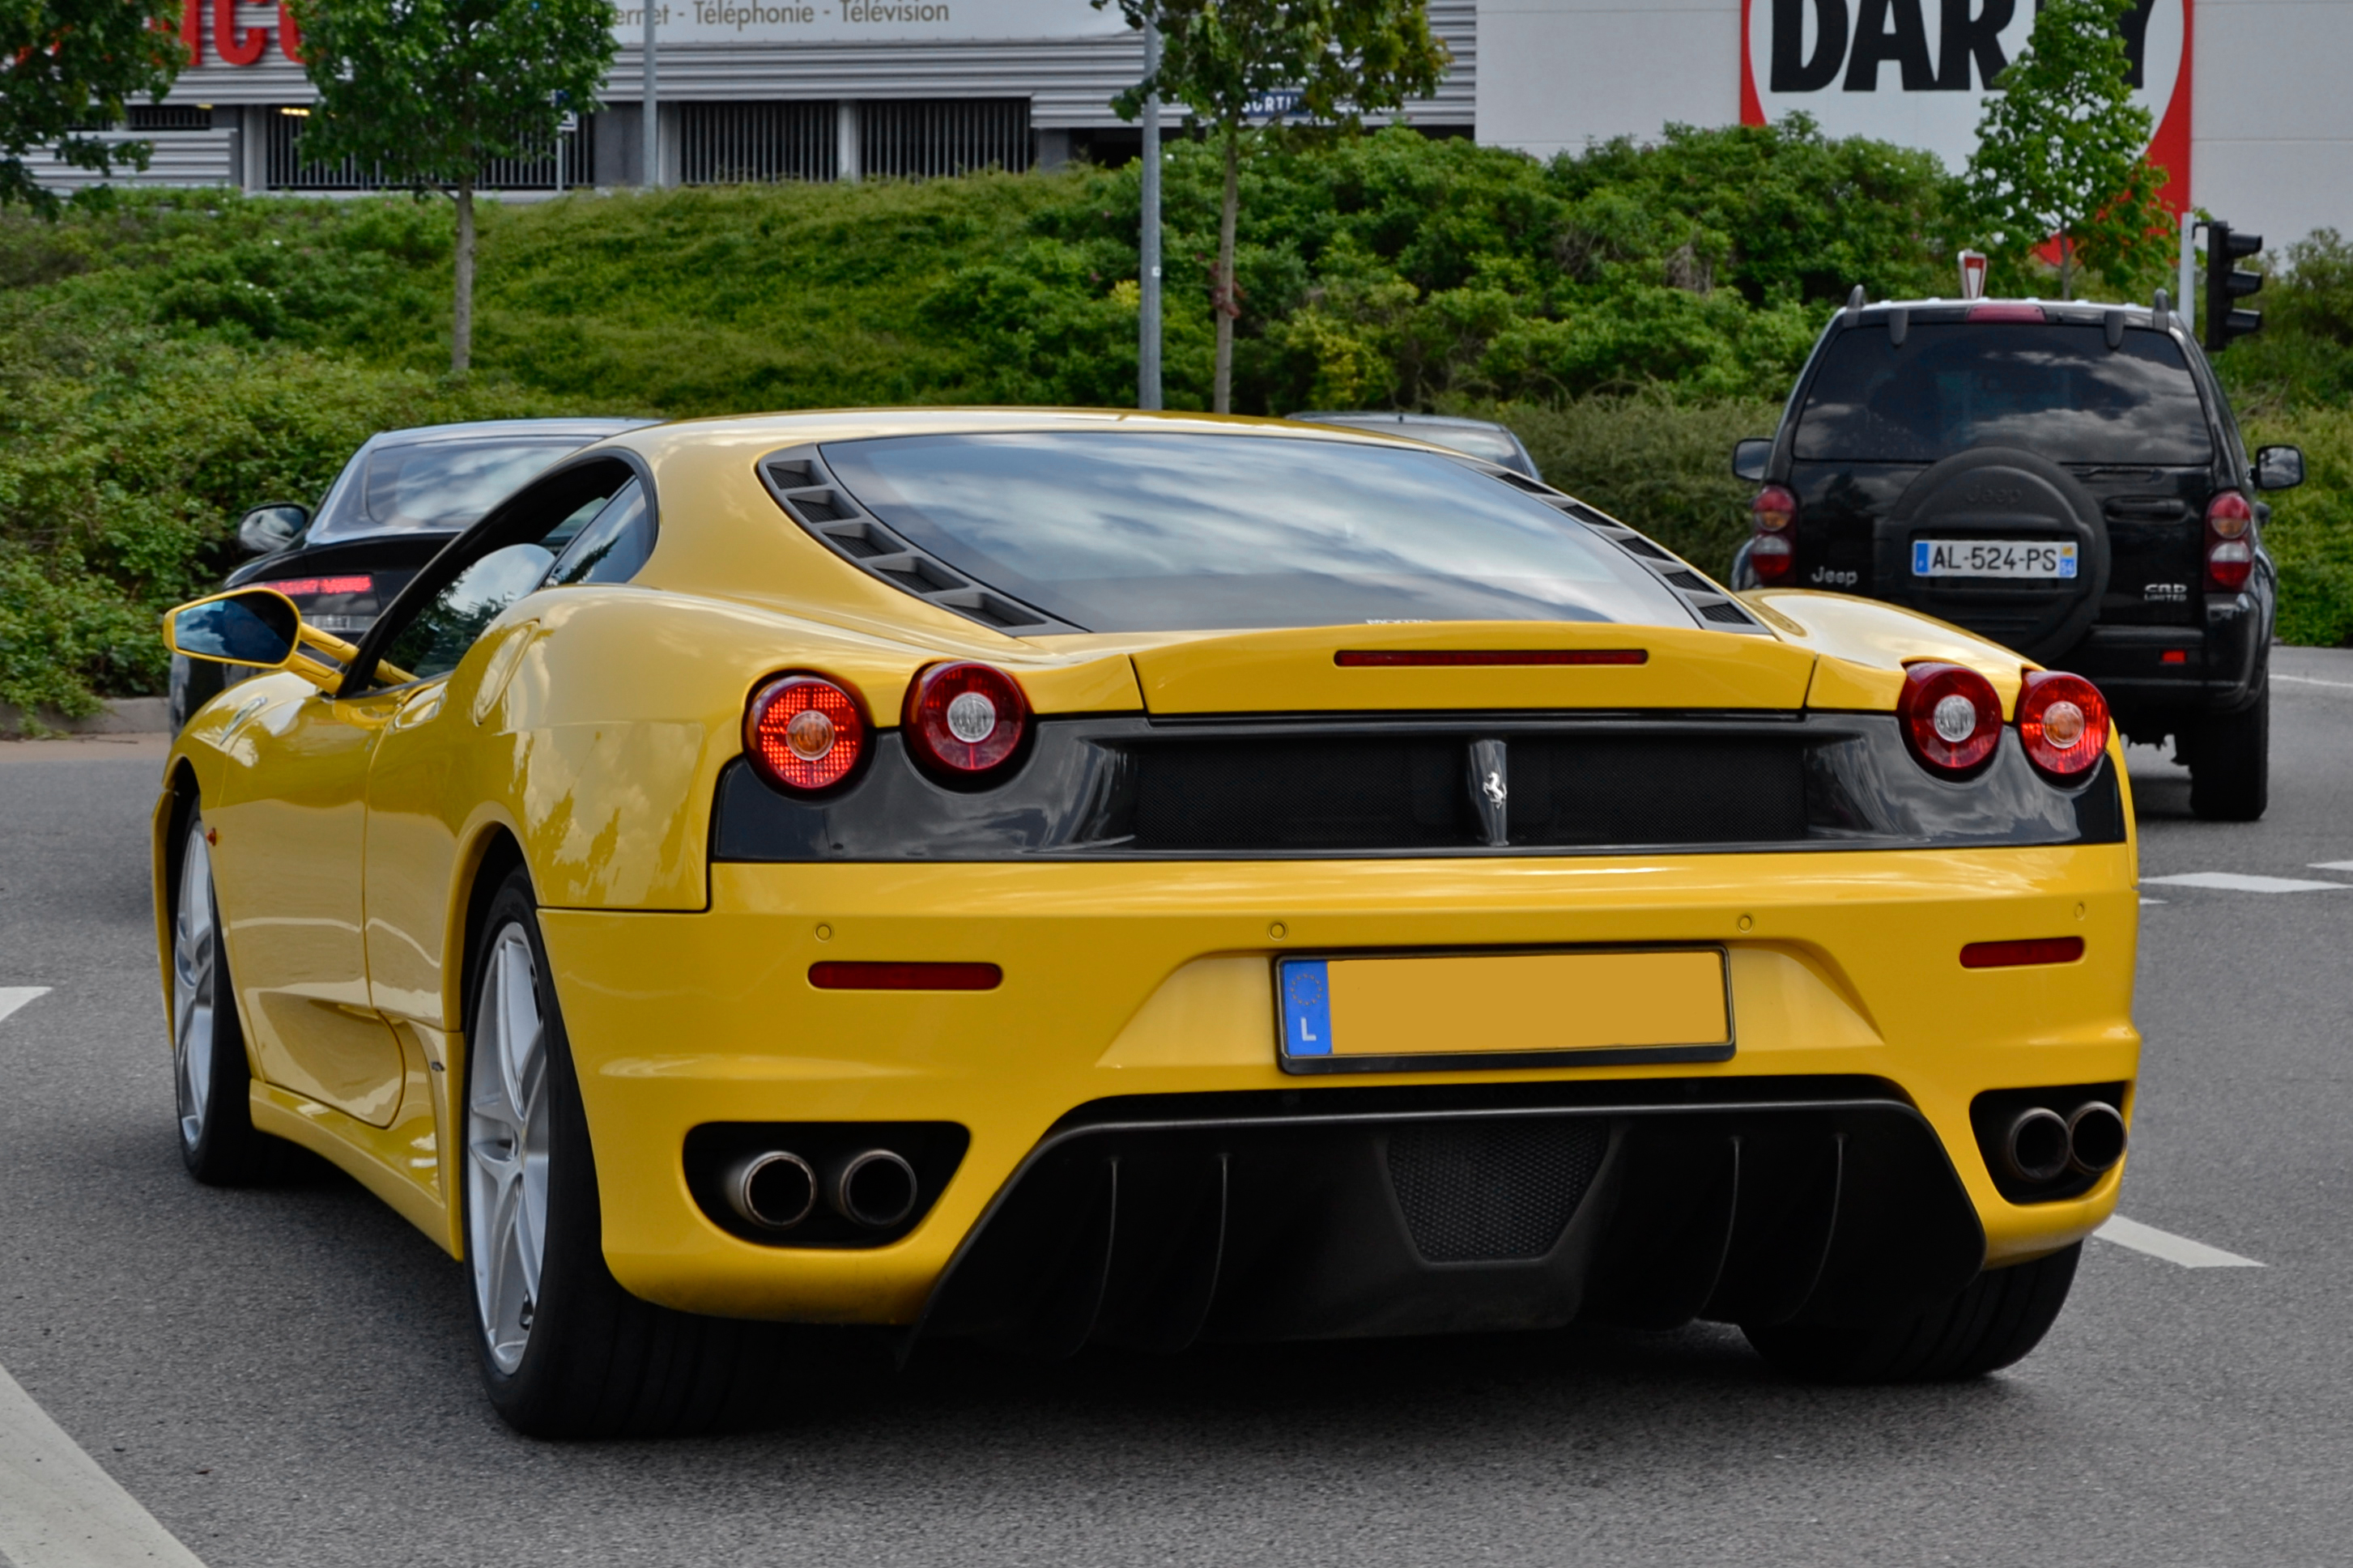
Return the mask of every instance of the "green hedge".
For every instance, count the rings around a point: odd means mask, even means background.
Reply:
[[[1137,171],[1077,168],[1051,174],[598,195],[486,210],[472,379],[446,379],[450,219],[445,204],[396,197],[336,202],[149,192],[76,205],[55,225],[0,214],[0,702],[86,708],[100,695],[154,690],[163,668],[153,617],[226,570],[235,515],[260,499],[314,497],[365,434],[391,426],[540,412],[692,414],[902,403],[1127,405],[1134,384]],[[1493,415],[1518,428],[1550,476],[1721,572],[1742,531],[1746,492],[1725,468],[1732,440],[1765,432],[1828,311],[1859,280],[1875,296],[1949,292],[1957,205],[1934,158],[1864,141],[1829,141],[1799,121],[1768,129],[1672,130],[1654,145],[1618,142],[1549,161],[1395,130],[1348,142],[1271,138],[1245,174],[1236,405],[1251,413],[1338,405],[1433,407]],[[2287,583],[2284,631],[2300,641],[2353,638],[2353,251],[2328,233],[2296,246],[2263,298],[2268,329],[2222,359],[2253,436],[2304,444],[2313,480],[2278,503],[2270,538]],[[1167,164],[1167,385],[1172,407],[1207,405],[1218,165],[1208,148],[1179,141]]]

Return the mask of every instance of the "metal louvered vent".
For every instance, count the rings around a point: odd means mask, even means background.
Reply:
[[[1704,622],[1724,630],[1771,637],[1769,630],[1685,563],[1638,531],[1551,487],[1508,469],[1482,465],[1493,476],[1536,497],[1614,542],[1647,567],[1655,577]]]
[[[1539,1258],[1553,1249],[1598,1173],[1609,1140],[1607,1124],[1596,1119],[1444,1124],[1400,1130],[1388,1140],[1387,1161],[1390,1180],[1418,1252],[1430,1263],[1498,1261]]]
[[[815,447],[802,447],[774,454],[755,465],[763,481],[786,515],[847,561],[892,586],[991,628],[1011,634],[1069,631],[1077,629],[970,580],[945,563],[922,550],[870,514],[836,484]]]

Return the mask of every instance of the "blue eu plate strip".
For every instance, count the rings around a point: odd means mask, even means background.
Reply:
[[[1927,575],[1931,573],[1932,545],[1928,541],[1915,541],[1914,548],[1913,574],[1917,575]]]
[[[1279,964],[1284,1026],[1284,1054],[1295,1057],[1318,1057],[1330,1055],[1332,1037],[1327,964],[1322,960],[1285,960]]]

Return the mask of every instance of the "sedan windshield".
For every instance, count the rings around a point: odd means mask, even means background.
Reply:
[[[1532,496],[1438,453],[1308,438],[1103,431],[896,437],[828,445],[824,454],[837,479],[874,514],[922,548],[970,576],[1081,629],[1107,632],[1273,627],[1453,619],[1610,621],[1673,626],[1694,624],[1679,600],[1615,545]]]
[[[367,456],[357,517],[344,511],[341,527],[314,529],[310,542],[349,534],[427,531],[459,531],[480,519],[497,503],[590,437],[521,440],[511,437],[494,440],[416,442],[381,447]]]

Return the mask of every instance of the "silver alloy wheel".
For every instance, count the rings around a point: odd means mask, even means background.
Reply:
[[[493,1363],[505,1374],[516,1372],[527,1345],[539,1291],[547,1222],[550,1131],[544,1025],[532,946],[521,924],[510,921],[491,942],[476,1002],[468,1115],[468,1238],[479,1318]]]
[[[191,826],[181,866],[179,889],[173,932],[174,994],[174,1035],[176,1093],[180,1131],[185,1149],[195,1151],[205,1131],[214,1070],[218,937],[207,841],[200,821]]]

